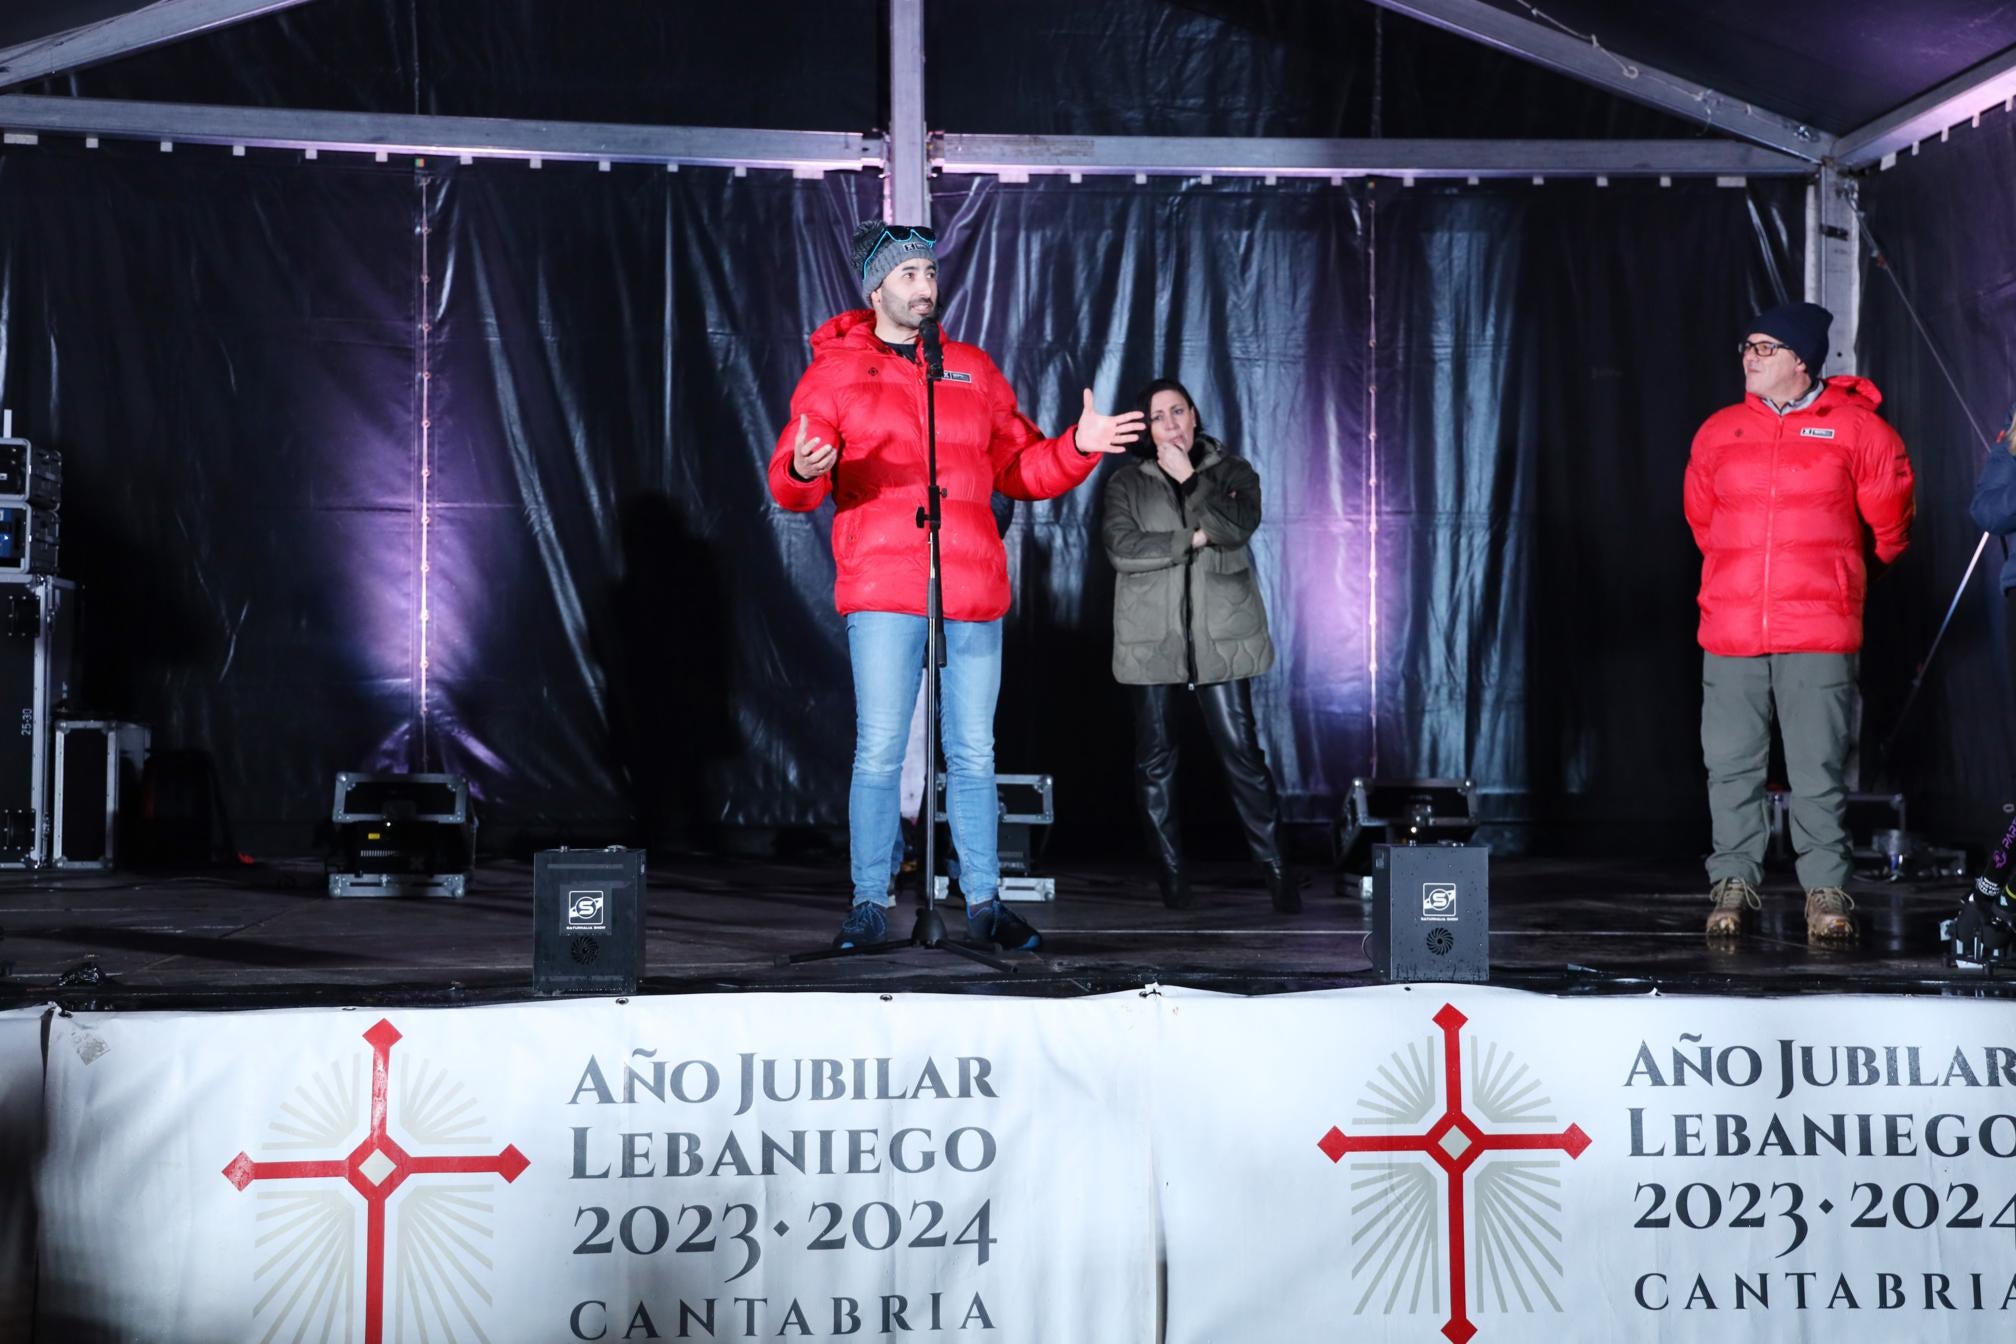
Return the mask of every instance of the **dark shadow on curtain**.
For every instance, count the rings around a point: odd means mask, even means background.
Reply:
[[[723,578],[724,559],[690,524],[678,503],[664,494],[649,492],[628,497],[618,506],[622,565],[591,621],[591,644],[608,686],[609,752],[625,788],[635,822],[634,839],[655,854],[712,849],[721,820],[716,778],[742,748],[731,711],[730,667],[738,640]]]

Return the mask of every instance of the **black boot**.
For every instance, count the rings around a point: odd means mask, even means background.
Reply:
[[[1176,688],[1160,685],[1130,687],[1135,724],[1137,798],[1164,905],[1173,909],[1189,908],[1195,903],[1182,856],[1176,778],[1177,750],[1169,703]]]
[[[1198,686],[1198,695],[1208,730],[1225,771],[1230,790],[1252,856],[1262,867],[1273,908],[1286,914],[1300,911],[1299,883],[1286,864],[1280,843],[1280,806],[1273,778],[1260,747],[1248,679]]]
[[[1281,913],[1299,913],[1302,909],[1299,878],[1283,864],[1262,865],[1273,909]]]

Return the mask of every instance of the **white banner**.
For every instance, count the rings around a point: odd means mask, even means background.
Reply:
[[[1978,1341],[2016,1336],[2016,1014],[2009,1002],[1883,998],[1559,1000],[1488,989],[1416,985],[1247,1001],[1168,990],[1166,1039],[1158,1055],[1154,1136],[1168,1267],[1171,1344],[1313,1338],[1532,1342],[1646,1340]]]
[[[37,1184],[44,1213],[40,1338],[68,1341],[823,1339],[950,1335],[1128,1344],[1153,1338],[1154,1228],[1142,1203],[1103,1196],[1148,1188],[1144,1073],[1154,1008],[1139,996],[1062,1002],[806,994],[640,999],[443,1010],[82,1015],[57,1021],[50,1043],[51,1148]]]
[[[34,1295],[35,1259],[35,1223],[30,1181],[34,1161],[42,1149],[43,1121],[42,1008],[0,1011],[0,1153],[9,1157],[0,1161],[0,1340],[25,1340],[30,1337]]]
[[[825,1339],[966,1336],[1042,1344],[1248,1341],[1985,1340],[2016,1330],[2016,1007],[1945,999],[1556,999],[1487,989],[1419,986],[1249,999],[1173,990],[1062,1002],[966,997],[757,994],[446,1010],[81,1016],[53,1021],[48,1065],[50,1144],[37,1181],[43,1242],[38,1337],[48,1341]]]

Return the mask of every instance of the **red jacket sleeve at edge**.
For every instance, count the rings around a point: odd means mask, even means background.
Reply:
[[[1693,439],[1684,478],[1683,504],[1685,515],[1698,547],[1705,552],[1709,527],[1714,513],[1713,481],[1706,463],[1703,439],[1706,429],[1705,424]]]
[[[985,366],[994,432],[988,449],[995,475],[995,489],[1012,499],[1035,500],[1060,496],[1083,482],[1096,468],[1101,455],[1081,453],[1076,446],[1076,424],[1055,438],[1045,438],[1039,428],[1019,411],[1015,394],[997,368],[989,360]]]
[[[808,482],[798,480],[789,470],[794,454],[800,416],[805,416],[807,439],[817,438],[829,444],[839,443],[839,436],[829,396],[821,385],[817,363],[801,379],[792,396],[790,417],[780,434],[768,466],[768,482],[773,498],[785,509],[802,512],[813,510],[827,497],[831,488],[831,472]]]
[[[1891,425],[1872,414],[1868,417],[1858,443],[1855,464],[1857,507],[1874,534],[1876,558],[1886,565],[1894,561],[1906,550],[1915,509],[1915,482],[1906,447]]]

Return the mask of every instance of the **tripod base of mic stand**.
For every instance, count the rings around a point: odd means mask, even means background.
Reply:
[[[867,955],[883,955],[915,947],[952,953],[1002,972],[1015,973],[1021,969],[1013,962],[1000,958],[988,950],[948,939],[944,918],[934,904],[926,904],[919,909],[911,937],[906,940],[895,940],[846,948],[829,948],[777,957],[775,964],[780,966]]]

